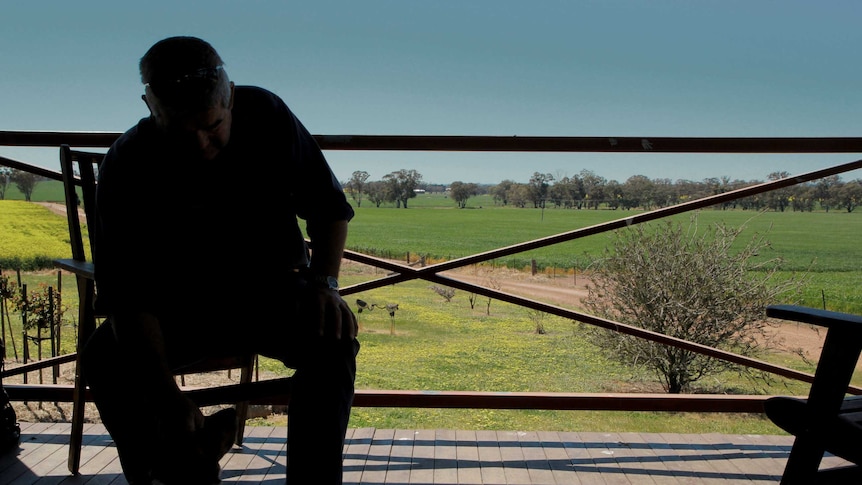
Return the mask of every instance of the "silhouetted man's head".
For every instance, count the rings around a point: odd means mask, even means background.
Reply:
[[[164,39],[153,45],[140,60],[141,79],[145,87],[145,93],[142,97],[157,125],[172,137],[181,149],[188,150],[206,160],[213,160],[229,141],[234,86],[224,69],[222,59],[209,43],[195,37],[179,36]]]

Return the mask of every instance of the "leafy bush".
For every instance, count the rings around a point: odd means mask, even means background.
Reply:
[[[665,221],[659,230],[652,230],[647,223],[615,232],[615,239],[595,265],[594,283],[585,302],[588,309],[605,318],[670,336],[748,356],[758,355],[768,345],[767,322],[763,317],[766,306],[799,292],[802,286],[802,278],[793,277],[777,281],[775,277],[783,263],[780,257],[763,258],[770,245],[763,235],[756,235],[740,249],[734,244],[745,227],[733,228],[718,223],[699,228],[695,215],[686,230],[680,222]],[[604,329],[595,329],[591,334],[595,342],[621,361],[648,368],[662,380],[670,393],[684,392],[694,381],[730,370],[734,364],[682,348],[666,345]],[[739,372],[754,373],[748,368]]]

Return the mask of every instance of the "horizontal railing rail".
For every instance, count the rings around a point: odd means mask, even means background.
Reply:
[[[577,393],[555,392],[514,392],[411,390],[379,390],[357,389],[353,403],[355,407],[444,408],[577,410],[727,413],[761,413],[764,400],[771,396],[765,395],[684,394],[636,393]],[[251,404],[264,404],[287,405],[290,400],[290,393],[285,391],[285,386],[289,385],[289,378],[278,378],[243,384],[236,384],[205,388],[183,387],[188,396],[199,406],[214,405],[246,399]],[[15,401],[46,402],[72,402],[74,386],[66,384],[49,385],[29,384],[4,384],[11,399]],[[85,398],[91,402],[92,396],[86,391]]]
[[[313,135],[322,150],[409,151],[478,151],[545,152],[704,153],[862,153],[862,137],[624,137],[505,136],[390,135]],[[64,144],[81,148],[107,148],[122,134],[115,132],[0,131],[0,146],[57,147]]]
[[[862,160],[856,160],[823,169],[791,176],[616,220],[418,268],[389,261],[353,251],[345,251],[345,258],[387,270],[393,274],[366,282],[341,288],[342,295],[346,295],[416,279],[421,279],[663,344],[682,348],[726,361],[809,383],[813,380],[813,375],[730,352],[605,319],[445,276],[442,272],[690,211],[862,168]],[[686,153],[862,153],[862,137],[747,137],[577,137],[350,135],[314,135],[322,150],[554,152]],[[760,412],[766,396],[726,396],[708,395],[686,396],[657,394],[505,393],[461,391],[357,390],[357,406],[513,408],[524,409],[587,409],[661,411]],[[98,132],[0,131],[0,146],[58,147],[63,143],[82,148],[107,148],[121,133]],[[71,392],[62,386],[13,385],[9,395],[16,400],[71,400]],[[0,156],[0,164],[31,171],[57,180],[61,174]],[[850,385],[848,392],[862,395],[862,388]]]

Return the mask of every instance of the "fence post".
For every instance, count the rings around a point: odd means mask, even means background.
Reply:
[[[27,308],[28,303],[27,296],[27,285],[23,284],[21,287],[22,297],[23,303],[21,312],[22,324],[22,335],[23,357],[23,363],[26,364],[29,360],[29,347],[27,329],[26,331],[28,311]],[[28,384],[28,375],[25,371],[23,374],[23,383]]]
[[[56,333],[56,354],[53,356],[58,356],[60,352],[62,340],[62,316],[63,312],[62,301],[62,271],[58,269],[57,276],[57,302],[58,306],[57,310]],[[59,377],[59,364],[55,368],[55,374]]]
[[[51,357],[56,357],[58,354],[58,348],[56,344],[57,324],[58,320],[57,313],[60,309],[54,305],[54,294],[53,287],[48,286],[48,303],[49,307],[48,314],[50,319],[49,324],[50,325],[49,329],[50,347]],[[59,364],[55,364],[52,368],[52,380],[53,384],[57,384],[59,373]],[[41,338],[40,340],[40,360],[41,358]]]
[[[5,296],[6,282],[3,278],[2,266],[0,269],[0,341],[3,341],[3,354],[0,358],[5,359],[8,354],[8,351],[5,345],[6,332],[5,331],[6,327],[5,302]],[[11,321],[10,323],[10,330],[11,328]]]

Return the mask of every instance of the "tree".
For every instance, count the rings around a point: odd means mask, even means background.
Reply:
[[[618,183],[616,180],[609,180],[604,186],[603,191],[605,199],[609,208],[614,210],[618,209],[623,198],[623,185]],[[600,201],[596,201],[596,208],[597,208]]]
[[[515,207],[521,208],[525,208],[527,203],[530,199],[530,190],[528,184],[518,183],[514,183],[509,189],[507,193],[509,204]]]
[[[21,192],[24,196],[26,201],[31,201],[33,190],[39,181],[39,177],[36,174],[16,169],[11,169],[10,179]]]
[[[587,210],[591,207],[594,209],[598,209],[600,204],[605,198],[604,190],[607,180],[603,177],[597,175],[593,172],[589,170],[582,170],[579,176],[582,182],[584,191]]]
[[[0,166],[0,200],[4,200],[7,189],[11,180],[11,168],[7,167]]]
[[[361,207],[362,196],[365,192],[365,184],[370,176],[369,172],[361,171],[354,171],[350,179],[345,186],[346,189],[356,203],[357,207]]]
[[[573,205],[568,196],[564,180],[567,182],[567,178],[559,180],[548,188],[547,195],[547,200],[551,201],[555,208],[566,207],[564,208],[569,208]]]
[[[392,199],[396,204],[396,208],[402,206],[406,209],[408,205],[407,203],[408,199],[416,197],[415,189],[418,188],[423,176],[415,170],[408,170],[402,169],[388,174],[382,178],[389,188]]]
[[[837,199],[839,205],[846,209],[848,213],[852,212],[862,201],[862,179],[856,179],[842,185],[838,190],[838,195]]]
[[[557,179],[555,183],[551,186],[548,192],[548,198],[551,199],[555,206],[560,207],[571,208],[576,207],[580,209],[584,193],[582,182],[578,176],[570,177],[564,176]]]
[[[670,206],[676,204],[679,198],[677,191],[670,179],[666,178],[658,178],[652,180],[653,188],[653,201],[659,208]]]
[[[509,179],[506,179],[496,185],[492,186],[489,190],[489,192],[492,196],[495,203],[499,202],[501,205],[506,206],[509,201],[509,192],[511,188],[515,183],[515,182]]]
[[[785,187],[767,192],[765,195],[767,206],[775,211],[782,212],[789,206],[792,193],[791,188]],[[767,178],[770,181],[775,181],[789,177],[790,177],[790,173],[785,171],[776,172],[770,173]]]
[[[841,179],[839,175],[833,175],[819,179],[815,182],[814,197],[819,202],[821,207],[828,213],[830,209],[838,201],[837,193],[842,184]]]
[[[459,181],[457,181],[450,184],[449,191],[449,197],[455,201],[459,209],[465,208],[467,200],[471,197],[477,195],[479,190],[477,184],[473,183],[466,183]]]
[[[745,228],[732,228],[717,224],[703,229],[698,227],[695,215],[686,230],[680,222],[666,221],[665,225],[654,230],[646,223],[615,232],[612,244],[595,264],[594,285],[590,287],[584,303],[589,310],[602,317],[696,343],[735,352],[741,355],[756,356],[768,347],[764,307],[783,297],[795,297],[802,286],[802,278],[794,276],[776,282],[775,274],[780,268],[782,259],[763,256],[770,245],[762,235],[755,235],[747,245],[733,244]],[[660,378],[669,393],[679,393],[689,390],[691,384],[699,379],[733,369],[754,377],[753,371],[693,351],[662,344],[604,329],[590,330],[591,339],[620,361],[647,368]]]
[[[534,208],[544,208],[545,200],[547,196],[549,185],[554,179],[553,175],[549,174],[543,174],[535,171],[528,184],[530,197]]]
[[[792,187],[794,193],[789,197],[790,206],[793,211],[806,211],[810,212],[814,210],[817,200],[816,193],[817,189],[815,185],[810,183],[804,183]]]
[[[366,195],[371,202],[375,204],[375,207],[380,207],[381,204],[387,200],[387,186],[385,182],[381,181],[372,181],[374,182],[367,183],[365,187]]]
[[[647,177],[643,175],[635,175],[628,178],[622,186],[622,197],[621,204],[623,209],[632,209],[640,206],[647,210],[651,209],[654,187],[653,182]]]

